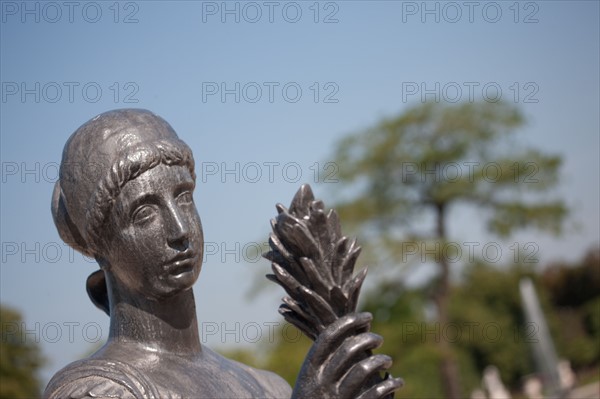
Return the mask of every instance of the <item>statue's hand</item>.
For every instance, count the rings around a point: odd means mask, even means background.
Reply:
[[[341,398],[345,399],[354,398],[360,399],[392,397],[393,392],[402,386],[403,382],[401,378],[390,378],[382,379],[378,373],[391,367],[392,361],[390,357],[385,355],[372,355],[370,351],[380,346],[384,340],[379,336],[369,332],[370,324],[372,317],[370,313],[354,313],[340,318],[327,327],[318,337],[308,354],[304,362],[293,391],[292,398],[296,399],[319,398]]]

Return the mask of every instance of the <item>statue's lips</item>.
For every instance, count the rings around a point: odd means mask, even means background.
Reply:
[[[171,260],[165,264],[164,269],[171,275],[179,275],[193,270],[196,263],[196,255],[192,250],[187,250],[177,255]]]

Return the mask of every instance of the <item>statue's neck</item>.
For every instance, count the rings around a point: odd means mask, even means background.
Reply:
[[[141,346],[153,352],[166,352],[184,356],[193,356],[198,355],[201,351],[193,290],[189,289],[171,297],[159,300],[155,300],[117,292],[108,288],[111,301],[110,308],[111,319],[109,341],[120,343],[133,343]]]

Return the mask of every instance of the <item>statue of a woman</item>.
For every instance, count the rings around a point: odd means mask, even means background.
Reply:
[[[200,344],[192,286],[196,282],[201,269],[204,243],[201,222],[192,197],[195,184],[194,161],[190,150],[163,119],[146,110],[126,109],[106,112],[85,123],[70,137],[64,149],[59,180],[53,193],[52,208],[55,223],[62,239],[78,251],[97,260],[100,269],[88,277],[87,290],[92,301],[110,316],[110,333],[106,344],[89,358],[72,363],[57,373],[47,385],[44,398],[204,398],[385,397],[402,383],[397,379],[373,380],[373,375],[391,366],[390,359],[382,355],[372,355],[359,362],[356,355],[379,346],[382,338],[368,332],[370,314],[354,313],[340,318],[321,333],[309,353],[293,391],[285,381],[273,373],[256,369],[225,358]]]

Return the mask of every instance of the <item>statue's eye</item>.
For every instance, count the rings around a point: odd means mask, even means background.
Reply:
[[[189,191],[185,191],[181,193],[176,198],[178,203],[183,205],[188,204],[192,204],[193,202],[193,197],[191,192]]]
[[[143,223],[149,221],[155,214],[155,207],[151,205],[140,205],[133,213],[132,216],[132,221],[135,223]]]

